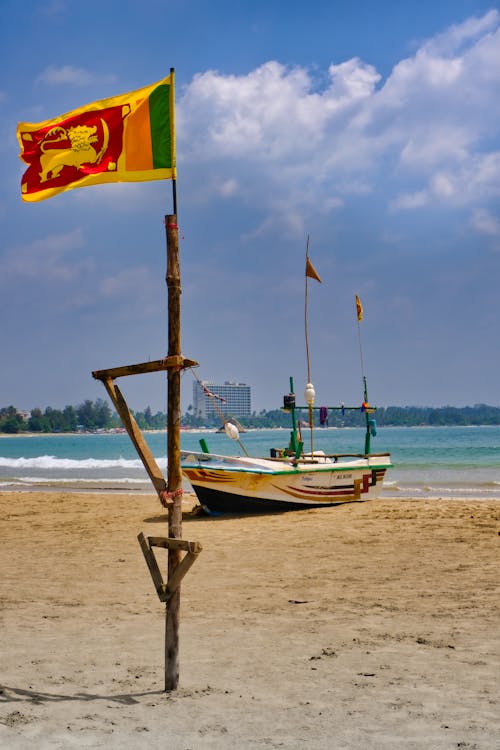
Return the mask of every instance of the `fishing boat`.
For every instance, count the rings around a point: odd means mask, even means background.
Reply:
[[[366,415],[366,428],[364,452],[359,454],[329,454],[314,450],[313,441],[309,452],[304,452],[304,444],[296,412],[306,408],[310,413],[317,408],[311,402],[304,407],[296,407],[292,378],[290,392],[285,396],[283,408],[291,413],[292,425],[289,445],[284,449],[271,449],[269,458],[255,458],[247,455],[225,456],[210,453],[204,439],[200,440],[201,452],[181,451],[181,467],[184,475],[189,481],[203,509],[210,514],[253,514],[330,506],[351,502],[360,502],[374,498],[379,494],[386,471],[391,467],[390,453],[371,453],[371,437],[376,434],[376,425],[372,415],[375,410],[368,405],[365,386],[365,399],[360,407],[325,407],[329,410],[334,409],[363,411]],[[238,431],[232,422],[225,424],[226,435],[240,443]],[[309,382],[305,397],[313,399],[312,387]],[[311,438],[314,429],[310,420]]]
[[[275,463],[265,459],[232,458],[222,456],[190,453],[181,460],[183,473],[190,481],[202,508],[209,514],[240,514],[274,512],[331,506],[343,503],[373,499],[377,494],[390,461],[385,455],[349,460],[344,460],[343,456],[323,456],[293,464],[284,461]]]
[[[377,496],[386,472],[391,465],[389,454],[375,454],[368,456],[319,455],[317,451],[313,456],[307,455],[296,461],[292,459],[280,460],[222,456],[211,454],[181,451],[181,465],[184,476],[189,480],[202,507],[208,514],[241,514],[285,511],[337,505],[343,503],[368,500]]]
[[[329,410],[355,410],[365,413],[366,425],[364,452],[359,454],[329,454],[314,450],[314,432],[315,390],[311,380],[308,334],[308,278],[321,280],[309,257],[309,237],[306,252],[305,326],[308,381],[304,393],[306,405],[297,407],[293,381],[290,377],[290,392],[284,396],[283,409],[291,413],[292,429],[288,446],[284,449],[271,449],[269,457],[251,458],[240,440],[238,428],[233,420],[226,420],[220,412],[226,435],[237,441],[244,455],[224,456],[210,453],[205,440],[200,440],[201,452],[181,451],[181,470],[192,486],[202,508],[210,514],[250,514],[331,506],[349,502],[359,502],[374,498],[379,494],[386,471],[391,467],[390,453],[371,453],[371,437],[376,436],[375,407],[369,406],[366,379],[364,371],[359,324],[363,316],[360,300],[356,294],[356,307],[363,379],[363,401],[361,406],[348,407],[344,406],[319,407],[320,424],[325,424]],[[300,424],[296,413],[307,409],[310,432],[310,449],[305,453]],[[206,396],[216,396],[205,389]]]

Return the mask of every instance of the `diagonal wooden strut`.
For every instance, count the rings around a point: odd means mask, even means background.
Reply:
[[[114,383],[114,379],[119,377],[174,369],[178,370],[193,367],[199,365],[196,361],[185,358],[181,355],[167,356],[160,360],[94,371],[91,375],[103,383],[140,458],[162,504],[166,507],[170,501],[167,483],[149,447],[118,386]]]
[[[177,590],[183,578],[195,561],[203,546],[198,542],[191,542],[186,540],[161,537],[145,537],[141,531],[138,536],[138,540],[142,550],[160,601],[167,602],[170,598]],[[169,577],[167,583],[165,584],[155,556],[151,547],[159,547],[184,551],[187,553]]]
[[[163,475],[133,416],[129,410],[125,400],[118,387],[111,378],[103,378],[102,381],[115,407],[130,438],[134,445],[139,456],[162,503],[163,493],[167,493],[167,484]]]

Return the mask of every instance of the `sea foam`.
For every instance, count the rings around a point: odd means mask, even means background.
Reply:
[[[49,455],[44,455],[31,458],[27,458],[23,457],[17,458],[0,457],[0,467],[15,469],[28,469],[32,468],[41,469],[59,469],[66,470],[77,469],[75,470],[88,469],[92,470],[116,468],[131,469],[142,468],[142,462],[138,459],[126,459],[122,458],[112,459],[98,459],[94,458],[80,459],[73,459],[59,458]],[[166,459],[160,459],[158,465],[166,466]]]

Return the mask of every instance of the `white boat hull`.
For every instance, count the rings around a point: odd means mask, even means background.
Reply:
[[[348,502],[359,502],[376,497],[380,490],[386,470],[391,466],[389,454],[374,455],[349,460],[333,459],[326,457],[307,458],[295,464],[290,460],[277,461],[268,459],[235,458],[183,451],[180,456],[183,475],[189,480],[201,504],[207,512],[245,514],[330,506]]]

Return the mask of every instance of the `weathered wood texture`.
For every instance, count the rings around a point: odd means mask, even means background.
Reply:
[[[150,547],[157,547],[169,549],[174,549],[197,554],[202,550],[202,545],[198,542],[193,542],[182,539],[175,539],[163,537],[155,537],[149,536],[147,539]]]
[[[164,584],[160,569],[156,559],[143,533],[141,531],[137,537],[145,559],[158,595],[161,601],[164,601],[163,595],[164,593]]]
[[[197,558],[198,553],[188,552],[176,567],[172,574],[170,575],[165,588],[165,594],[167,603],[179,590],[180,583]]]
[[[92,373],[93,377],[103,381],[108,378],[114,378],[138,374],[145,374],[153,372],[164,371],[173,368],[179,368],[184,369],[198,366],[198,362],[186,358],[181,355],[171,356],[162,359],[148,362],[122,366],[94,371]]]
[[[141,531],[137,537],[147,564],[160,601],[167,603],[178,589],[182,580],[195,561],[203,546],[198,542],[192,542],[185,540],[180,540],[161,537],[147,537],[147,539]],[[177,566],[165,585],[157,560],[152,550],[152,547],[159,547],[168,549],[181,550],[186,551],[186,554]]]
[[[173,500],[168,509],[168,537],[182,539],[182,476],[180,460],[180,418],[181,414],[180,381],[180,369],[168,369],[167,447],[168,465],[167,479],[168,491]],[[165,217],[167,244],[167,265],[166,280],[168,291],[168,358],[181,355],[181,328],[180,305],[181,285],[177,218],[174,213]],[[177,587],[167,603],[166,612],[165,655],[165,691],[177,689],[179,680],[179,627],[180,605],[180,587]],[[168,578],[170,581],[181,561],[181,550],[169,549],[168,558]]]

